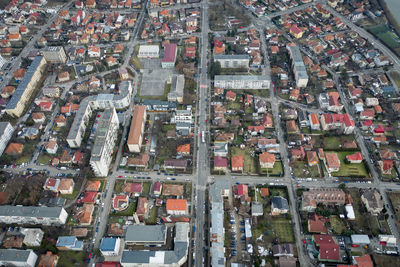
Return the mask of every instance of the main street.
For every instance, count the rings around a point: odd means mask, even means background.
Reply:
[[[209,102],[206,101],[210,84],[208,77],[207,68],[208,38],[209,27],[208,20],[208,0],[203,0],[201,4],[202,10],[202,25],[201,27],[202,31],[200,43],[201,44],[200,61],[199,67],[200,71],[197,91],[198,95],[198,108],[196,112],[199,117],[197,124],[198,133],[194,134],[203,133],[207,136],[204,136],[206,142],[202,142],[201,138],[197,138],[197,143],[198,147],[197,152],[197,179],[195,188],[196,192],[197,201],[194,201],[196,206],[196,229],[197,229],[195,238],[196,240],[196,245],[194,249],[195,255],[195,266],[201,266],[204,255],[203,254],[203,248],[207,246],[204,244],[203,237],[205,234],[204,230],[205,216],[205,194],[209,173],[209,161],[208,152],[207,125],[206,121],[207,117],[207,107]]]

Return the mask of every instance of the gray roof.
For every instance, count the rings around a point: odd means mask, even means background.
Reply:
[[[252,208],[251,206],[252,214],[257,213],[261,213],[262,215],[263,211],[263,208],[261,203],[259,202],[252,202]]]
[[[355,235],[351,235],[351,240],[353,244],[370,244],[370,240],[368,236],[368,235],[357,234]]]
[[[271,200],[272,206],[273,208],[277,208],[281,210],[287,210],[289,209],[288,202],[286,199],[280,196],[273,196]]]
[[[148,263],[152,262],[152,266],[163,266],[169,264],[176,264],[182,260],[187,254],[188,244],[188,235],[190,227],[188,223],[176,223],[176,236],[174,240],[174,249],[170,251],[160,251],[138,250],[133,251],[125,250],[123,251],[120,263]]]
[[[164,225],[129,225],[126,231],[125,236],[125,242],[164,242],[166,238],[166,226]]]
[[[62,207],[47,207],[41,206],[43,207],[29,206],[17,206],[3,205],[5,206],[0,206],[0,216],[9,216],[30,217],[43,217],[54,218],[54,217],[58,218],[63,209]]]
[[[9,249],[0,249],[0,262],[26,262],[29,257],[30,253],[35,253],[31,250],[27,250]]]
[[[27,86],[30,82],[41,62],[43,60],[43,56],[36,56],[32,63],[29,67],[14,93],[11,98],[6,107],[6,109],[14,109],[17,105],[23,95],[25,91]]]
[[[173,78],[172,82],[171,89],[170,93],[168,93],[168,99],[172,98],[183,97],[184,86],[185,82],[184,75],[175,75]]]
[[[289,51],[292,59],[292,63],[295,67],[299,78],[306,78],[308,77],[306,69],[304,64],[303,59],[298,46],[287,46],[287,48]]]
[[[242,55],[214,55],[214,59],[217,60],[249,60],[249,56],[244,54],[240,54]]]
[[[1,136],[3,135],[6,128],[10,126],[13,126],[8,122],[0,122],[0,136]]]

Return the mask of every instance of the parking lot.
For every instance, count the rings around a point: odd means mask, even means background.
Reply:
[[[141,96],[160,96],[164,95],[165,83],[170,80],[173,73],[172,70],[166,69],[161,69],[161,65],[159,64],[155,68],[143,69],[142,72],[142,81],[140,93]]]

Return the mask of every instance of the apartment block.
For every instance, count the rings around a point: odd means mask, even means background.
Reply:
[[[248,55],[214,55],[214,59],[215,61],[220,63],[222,69],[223,68],[249,68],[249,64],[250,58]]]
[[[0,156],[2,155],[5,149],[13,134],[14,130],[14,129],[10,123],[8,122],[0,122]]]
[[[115,146],[115,142],[117,138],[118,134],[119,122],[117,114],[115,108],[106,109],[101,115],[96,131],[96,135],[94,145],[91,154],[90,164],[96,176],[101,177],[106,177],[109,171],[109,167],[111,163],[113,151]]]
[[[129,151],[130,152],[139,153],[140,151],[143,140],[143,136],[144,128],[146,120],[146,106],[136,105],[133,114],[127,143]]]
[[[266,89],[270,88],[271,80],[269,76],[251,75],[216,75],[214,79],[214,88],[231,89]]]
[[[306,87],[308,82],[308,77],[307,73],[306,68],[303,61],[299,47],[295,45],[288,45],[287,48],[288,51],[292,61],[292,66],[295,77],[297,87]]]
[[[67,61],[67,57],[63,47],[59,46],[48,46],[50,47],[46,47],[43,51],[42,54],[48,63],[64,63]]]
[[[7,105],[4,111],[9,115],[15,117],[20,117],[23,113],[24,110],[36,88],[37,85],[42,77],[43,72],[45,68],[46,62],[45,58],[42,56],[37,56],[29,67],[25,74],[24,78],[22,79]]]
[[[68,216],[68,214],[63,207],[48,207],[40,206],[42,207],[30,206],[15,206],[5,205],[0,207],[0,223],[11,224],[26,224],[35,225],[39,224],[44,225],[60,225],[65,224]]]

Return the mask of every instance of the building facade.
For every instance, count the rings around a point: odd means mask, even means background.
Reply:
[[[19,117],[22,115],[24,110],[36,88],[39,82],[42,77],[43,72],[45,68],[46,62],[45,58],[42,56],[37,56],[33,61],[26,72],[24,77],[18,86],[9,102],[8,102],[5,110],[8,115],[15,117]]]
[[[144,128],[147,114],[146,113],[146,106],[136,105],[133,114],[127,143],[129,151],[130,152],[139,153],[142,145]]]
[[[14,129],[10,123],[8,122],[0,122],[0,156],[2,155],[7,145],[13,134],[14,130]]]
[[[215,61],[220,63],[222,69],[223,68],[249,68],[249,63],[250,59],[248,55],[214,55],[214,59]]]
[[[290,46],[288,45],[287,47],[290,57],[292,61],[292,66],[295,77],[297,87],[306,87],[308,82],[308,77],[306,69],[298,46]]]
[[[21,206],[15,206],[5,205],[0,207],[0,222],[8,224],[29,224],[34,225],[38,224],[47,225],[61,225],[65,224],[68,216],[68,214],[63,207],[51,207]]]
[[[106,177],[109,171],[109,167],[111,163],[113,151],[115,146],[115,142],[117,138],[118,134],[119,122],[117,114],[115,108],[111,108],[105,110],[102,114],[98,123],[97,131],[93,148],[91,154],[90,164],[96,176],[101,177]]]
[[[231,89],[266,89],[270,88],[271,80],[269,76],[264,76],[254,75],[250,76],[244,75],[216,75],[214,81],[214,88]]]
[[[49,46],[44,49],[42,53],[44,57],[48,63],[64,63],[67,61],[67,57],[63,47],[61,46]]]

